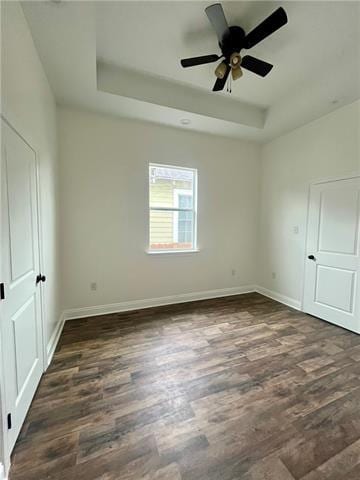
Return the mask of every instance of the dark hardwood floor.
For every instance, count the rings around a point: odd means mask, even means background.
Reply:
[[[360,336],[288,308],[257,294],[239,296],[112,315],[67,322],[54,358],[39,387],[13,454],[10,480],[238,480],[360,480]]]

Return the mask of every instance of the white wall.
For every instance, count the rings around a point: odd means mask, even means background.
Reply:
[[[349,175],[360,171],[360,102],[357,101],[273,141],[263,147],[261,155],[261,190],[260,213],[258,282],[260,286],[288,297],[298,303],[302,298],[302,283],[305,253],[306,230],[308,191],[310,183],[318,180]],[[299,234],[294,233],[294,226],[299,226]],[[272,279],[272,272],[276,272],[276,278]]]
[[[253,144],[149,124],[118,119],[60,107],[58,117],[61,173],[61,229],[64,307],[68,309],[173,295],[234,287],[252,284],[255,278],[255,249],[258,203],[259,147]],[[200,252],[192,254],[147,255],[148,191],[148,162],[156,162],[198,168],[198,237]],[[98,284],[97,292],[89,290],[92,281]],[[231,269],[236,269],[236,276],[231,275]]]
[[[48,277],[44,285],[45,299],[45,340],[49,342],[59,320],[61,308],[59,297],[59,278],[57,238],[58,207],[57,192],[57,149],[56,126],[56,106],[54,98],[37,53],[26,21],[21,6],[18,2],[1,2],[2,16],[2,89],[1,93],[2,101],[2,115],[28,142],[36,152],[40,173],[40,182],[42,233],[43,273]]]

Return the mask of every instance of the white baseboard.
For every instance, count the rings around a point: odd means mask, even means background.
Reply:
[[[256,288],[252,285],[247,285],[245,286],[237,287],[198,292],[175,295],[148,299],[123,302],[97,306],[72,309],[65,310],[63,314],[65,321],[67,320],[122,312],[174,304],[208,299],[242,294],[254,292]]]
[[[260,286],[255,286],[254,289],[256,292],[288,306],[297,310],[301,310],[301,302],[290,297],[288,297],[279,293],[275,291],[270,290]]]
[[[65,320],[65,318],[64,311],[61,315],[57,325],[51,337],[47,347],[47,368],[50,364],[55,351],[61,334],[64,326]]]

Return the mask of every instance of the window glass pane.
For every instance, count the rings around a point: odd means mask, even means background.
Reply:
[[[178,193],[178,207],[181,208],[192,208],[192,195],[191,193],[187,194],[189,193],[184,194]]]
[[[162,211],[158,210],[150,210],[150,250],[170,250],[179,249],[181,250],[193,248],[193,212]]]
[[[188,242],[192,243],[193,230],[192,221],[193,216],[192,212],[178,212],[178,241],[182,243]],[[191,203],[192,197],[189,195],[180,194],[178,200],[179,208],[191,208]]]
[[[196,219],[194,209],[195,202],[194,197],[194,189],[196,177],[196,171],[187,169],[151,164],[149,171],[150,223],[150,250],[185,250],[194,248],[194,227]]]
[[[193,208],[193,196],[194,172],[190,170],[158,166],[150,166],[150,182],[149,186],[150,196],[150,207],[156,207],[179,208],[179,194],[185,191],[188,195],[186,200],[186,204],[180,208]]]
[[[184,243],[188,242],[192,243],[192,212],[179,212],[178,229],[178,241]]]

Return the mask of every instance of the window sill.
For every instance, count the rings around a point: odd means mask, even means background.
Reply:
[[[182,250],[147,250],[146,253],[150,255],[155,255],[182,254],[190,254],[197,253],[201,250],[197,249],[186,249]]]

